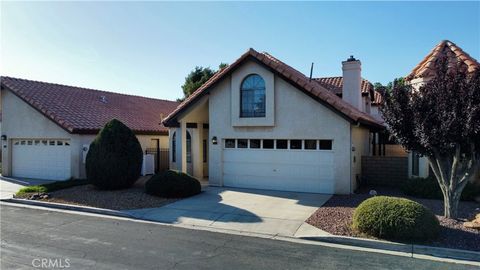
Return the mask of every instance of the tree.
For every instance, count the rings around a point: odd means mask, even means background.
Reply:
[[[391,82],[387,83],[387,85],[383,85],[382,83],[378,82],[374,83],[374,90],[378,91],[383,94],[383,93],[390,92],[392,91],[394,83],[395,84],[405,84],[405,79],[402,77],[398,77],[400,78],[396,78]]]
[[[87,178],[90,183],[101,189],[110,190],[127,188],[134,184],[140,176],[143,159],[143,152],[140,144],[134,133],[128,127],[118,120],[113,119],[104,126],[90,146],[86,159],[86,170]]]
[[[217,71],[213,70],[212,69],[208,67],[204,68],[199,66],[196,66],[188,75],[185,79],[185,83],[182,85],[182,89],[184,94],[184,98],[178,100],[180,101],[186,98],[194,92],[202,85],[212,77]],[[229,65],[225,63],[221,63],[219,66],[219,70],[220,70],[228,66]]]
[[[468,75],[452,70],[461,70],[448,67],[446,59],[441,59],[438,64],[438,70],[435,77],[417,90],[406,84],[395,84],[391,93],[386,92],[384,105],[381,109],[389,130],[406,149],[416,152],[427,158],[441,189],[444,200],[444,215],[448,218],[456,218],[460,196],[467,182],[473,180],[474,174],[480,167],[480,70]]]

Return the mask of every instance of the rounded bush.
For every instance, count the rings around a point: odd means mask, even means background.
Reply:
[[[111,190],[126,188],[130,187],[137,181],[140,176],[143,159],[143,152],[140,144],[134,133],[120,121],[114,119],[107,123],[91,144],[86,159],[86,172],[88,181],[100,189]]]
[[[164,172],[157,174],[151,177],[145,184],[145,190],[147,194],[155,195],[166,198],[183,198],[192,196],[201,193],[201,186],[199,181],[189,175],[178,171],[169,170]]]
[[[424,206],[416,202],[407,199],[401,198],[382,196],[378,196],[366,200],[359,205],[354,212],[353,221],[353,228],[359,232],[380,238],[400,240],[425,240],[434,239],[438,234],[440,227],[437,217],[428,209]]]

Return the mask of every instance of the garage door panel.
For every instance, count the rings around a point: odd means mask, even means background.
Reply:
[[[12,155],[12,172],[13,176],[18,177],[34,178],[54,180],[63,180],[68,179],[71,175],[71,150],[69,144],[64,144],[69,140],[51,140],[47,139],[43,140],[25,139],[20,140],[13,140]]]
[[[224,185],[233,187],[266,189],[308,192],[327,193],[333,193],[334,189],[333,156],[333,151],[315,151],[303,150],[305,151],[292,150],[230,149],[225,149],[223,156],[223,167]]]

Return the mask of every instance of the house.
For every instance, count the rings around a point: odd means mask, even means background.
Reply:
[[[371,133],[383,130],[384,126],[367,112],[364,92],[370,92],[368,84],[361,76],[361,61],[351,57],[342,63],[343,76],[339,79],[311,79],[269,54],[250,49],[233,63],[216,74],[176,108],[162,123],[169,128],[171,168],[187,172],[198,178],[208,179],[209,185],[233,187],[321,193],[350,194],[356,189],[361,175],[361,156],[369,154]],[[337,88],[328,87],[329,81],[336,81]],[[338,95],[339,86],[342,92]]]
[[[480,63],[475,59],[465,52],[458,46],[449,40],[443,40],[433,48],[431,52],[419,63],[415,67],[410,74],[405,77],[406,82],[412,85],[413,89],[418,89],[427,82],[436,76],[436,72],[438,68],[439,59],[447,56],[449,69],[456,69],[455,72],[471,73],[480,68]],[[427,158],[421,157],[415,153],[409,153],[409,177],[426,177],[434,174],[430,172],[430,167]]]
[[[85,157],[90,144],[100,129],[109,121],[115,118],[123,122],[135,132],[144,152],[148,148],[168,148],[168,129],[161,125],[162,115],[166,116],[178,106],[177,102],[142,97],[95,90],[63,85],[8,77],[1,77],[1,99],[2,121],[1,140],[3,161],[2,166],[2,175],[7,176],[56,180],[64,180],[71,177],[80,178],[85,178]]]

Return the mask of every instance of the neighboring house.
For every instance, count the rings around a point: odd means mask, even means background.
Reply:
[[[144,151],[148,148],[168,148],[168,130],[161,125],[162,117],[167,115],[177,107],[177,102],[142,97],[62,85],[7,77],[1,77],[2,138],[2,173],[6,176],[60,180],[67,179],[71,177],[80,178],[85,177],[85,157],[88,147],[100,129],[109,121],[115,118],[123,122],[134,131]]]
[[[478,61],[472,57],[451,41],[445,40],[439,43],[412,71],[405,79],[407,83],[410,83],[414,89],[419,89],[424,84],[436,76],[436,72],[438,68],[438,60],[447,55],[449,69],[451,69],[459,67],[459,70],[455,70],[456,72],[471,73],[480,68],[480,65]],[[415,153],[409,153],[409,176],[426,177],[430,175],[430,167],[427,158],[421,157]]]
[[[341,98],[324,83],[329,79],[311,79],[267,53],[260,53],[251,49],[232,64],[218,72],[181,104],[163,122],[170,130],[171,168],[187,172],[198,178],[208,178],[210,185],[221,186],[321,193],[350,194],[357,188],[361,173],[361,157],[369,154],[371,133],[383,130],[384,126],[366,112],[365,102],[362,93],[368,83],[361,78],[361,62],[352,57],[342,63],[343,77],[337,85],[341,85]]]

